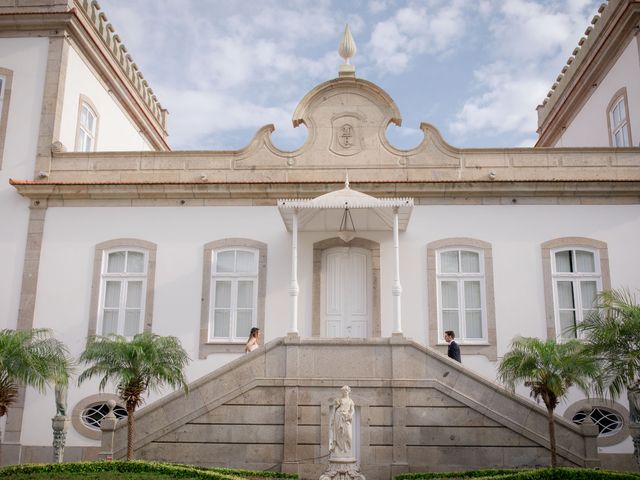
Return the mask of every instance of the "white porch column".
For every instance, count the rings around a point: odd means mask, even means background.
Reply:
[[[291,297],[291,329],[289,333],[293,333],[298,334],[298,301],[299,287],[297,277],[298,244],[298,211],[296,208],[293,213],[292,232],[292,250],[291,273],[291,281],[289,289],[289,293]]]
[[[395,261],[395,276],[392,288],[392,294],[394,297],[394,327],[393,334],[402,334],[401,307],[401,298],[402,288],[400,282],[399,252],[398,213],[398,207],[394,207],[393,237],[394,241]]]

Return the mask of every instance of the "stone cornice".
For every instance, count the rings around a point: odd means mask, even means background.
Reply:
[[[247,200],[274,204],[276,198],[310,198],[335,190],[343,184],[346,170],[357,189],[378,197],[394,196],[425,198],[447,202],[469,198],[502,198],[582,197],[625,198],[634,204],[638,200],[640,177],[640,148],[570,148],[458,149],[447,144],[433,127],[425,125],[425,141],[417,148],[405,151],[391,149],[384,154],[366,150],[336,162],[328,151],[321,148],[288,152],[278,150],[269,142],[270,126],[264,127],[247,147],[233,151],[150,152],[52,152],[51,170],[35,181],[15,179],[12,183],[22,195],[33,199],[72,200],[150,200]]]
[[[566,127],[588,99],[595,88],[614,64],[635,33],[635,29],[640,21],[640,0],[611,0],[599,9],[600,15],[596,15],[582,37],[552,87],[543,103],[537,107],[538,113],[538,129],[539,137],[536,146],[553,146],[561,136],[563,127]]]
[[[300,161],[305,152],[286,152],[273,150],[273,146],[264,139],[252,142],[247,148],[234,151],[149,152],[58,152],[52,154],[51,169],[43,180],[49,183],[141,183],[230,183],[343,182],[346,169],[352,182],[380,182],[501,181],[560,181],[640,180],[640,148],[576,148],[470,149],[457,149],[448,145],[437,135],[427,135],[423,147],[409,151],[392,151],[385,155],[377,154],[374,162],[370,162],[371,154],[367,152],[333,162],[329,151],[323,155],[308,154],[305,162]]]
[[[54,11],[25,11],[8,8],[0,8],[0,36],[10,36],[17,37],[33,35],[64,36],[68,38],[96,71],[141,130],[153,148],[159,150],[169,150],[166,128],[167,111],[160,104],[148,84],[110,24],[96,1],[74,0],[74,7],[66,12]]]
[[[266,126],[246,148],[233,151],[156,152],[52,152],[51,170],[38,181],[11,180],[19,193],[34,200],[73,201],[118,200],[130,204],[140,201],[167,204],[197,200],[194,204],[204,204],[209,200],[218,202],[227,200],[233,203],[274,204],[276,198],[311,198],[331,191],[342,186],[346,169],[357,189],[377,197],[394,196],[425,198],[431,202],[456,203],[473,197],[472,203],[483,203],[484,199],[494,198],[488,203],[497,203],[514,198],[539,203],[538,199],[552,196],[580,202],[580,198],[624,198],[623,202],[637,203],[640,190],[640,148],[522,149],[458,149],[445,143],[434,128],[425,138],[422,147],[408,151],[398,151],[388,156],[376,155],[376,163],[370,163],[371,153],[351,156],[338,165],[329,161],[329,153],[319,157],[310,154],[307,164],[297,165],[295,161],[305,153],[276,151],[266,137],[272,130]]]
[[[35,206],[192,206],[225,205],[275,206],[278,198],[312,198],[340,188],[342,183],[309,182],[215,183],[200,184],[194,183],[110,183],[81,184],[77,183],[47,183],[10,180],[20,195],[33,200]],[[513,182],[491,181],[457,182],[352,182],[353,188],[376,197],[388,197],[393,196],[414,197],[416,205],[425,204],[634,204],[640,203],[640,180],[632,181],[529,181]]]

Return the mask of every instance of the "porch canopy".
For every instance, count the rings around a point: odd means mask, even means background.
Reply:
[[[278,208],[288,231],[292,231],[294,212],[298,214],[298,231],[315,231],[338,232],[344,212],[348,208],[351,214],[356,231],[378,231],[393,230],[394,220],[394,213],[397,208],[398,216],[398,227],[399,231],[405,231],[409,222],[414,202],[412,198],[378,198],[350,189],[348,179],[343,189],[331,192],[312,199],[282,199],[277,202]]]
[[[393,230],[395,258],[395,273],[392,294],[394,298],[394,334],[402,334],[401,313],[401,290],[399,267],[399,240],[398,231],[407,229],[414,203],[413,198],[378,198],[350,189],[348,178],[343,189],[325,194],[313,199],[284,199],[276,201],[287,230],[292,232],[292,263],[291,282],[289,290],[292,301],[291,333],[297,334],[298,302],[299,286],[297,280],[297,265],[298,231],[314,231],[335,232],[347,242],[359,231],[378,231]]]

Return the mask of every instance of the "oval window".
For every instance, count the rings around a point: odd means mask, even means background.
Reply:
[[[100,424],[103,419],[109,412],[109,408],[106,402],[92,404],[82,411],[81,418],[82,423],[87,427],[93,430],[100,430]],[[117,419],[125,418],[127,415],[126,409],[119,405],[114,406],[114,413]]]

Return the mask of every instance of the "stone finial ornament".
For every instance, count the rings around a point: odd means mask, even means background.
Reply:
[[[349,64],[352,57],[355,56],[357,50],[355,42],[353,37],[350,31],[348,23],[346,24],[342,39],[339,45],[338,51],[340,55],[345,61],[346,64]]]
[[[350,31],[348,24],[346,24],[342,39],[341,40],[339,45],[338,52],[343,59],[345,63],[340,66],[339,73],[340,77],[346,76],[355,77],[355,67],[350,64],[350,59],[355,55],[357,50],[355,41]]]

